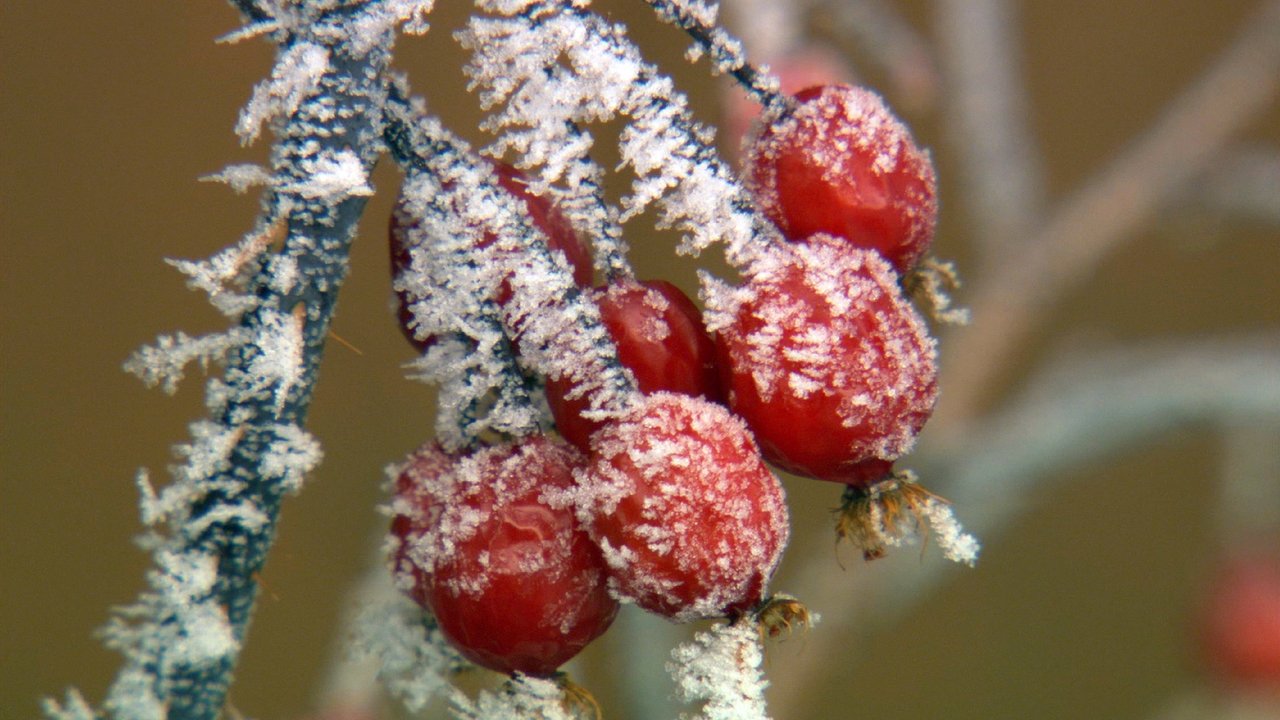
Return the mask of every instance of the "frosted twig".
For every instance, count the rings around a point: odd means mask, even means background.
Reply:
[[[519,16],[503,3],[487,3],[508,16],[497,18],[473,18],[462,40],[476,55],[467,70],[486,107],[504,106],[483,123],[488,130],[503,130],[494,152],[512,149],[524,155],[527,163],[544,165],[544,181],[559,177],[567,159],[586,151],[571,145],[564,129],[568,123],[605,121],[622,114],[631,120],[619,139],[623,163],[636,171],[631,194],[624,200],[622,222],[640,214],[657,201],[662,209],[657,225],[678,228],[686,233],[679,251],[695,255],[716,242],[724,243],[729,262],[743,268],[753,261],[760,243],[778,238],[777,229],[754,210],[752,201],[711,147],[712,134],[693,120],[685,98],[655,67],[645,62],[622,28],[566,1],[521,3]],[[563,55],[564,65],[555,63]]]
[[[426,194],[444,203],[453,215],[456,234],[477,253],[474,241],[466,241],[467,233],[477,233],[495,238],[488,252],[487,270],[498,280],[509,283],[512,298],[502,307],[501,327],[521,345],[521,361],[546,377],[568,379],[591,400],[591,411],[601,417],[627,407],[636,388],[629,372],[618,363],[615,349],[599,317],[599,309],[576,288],[563,258],[548,251],[546,240],[516,204],[518,200],[498,187],[491,171],[475,171],[475,157],[466,144],[443,129],[438,122],[422,119],[399,90],[392,90],[386,116],[388,144],[397,160],[419,172],[439,177],[438,192]],[[458,305],[442,308],[454,321],[476,315],[466,308],[466,297],[454,297]]]
[[[387,568],[379,563],[362,582],[358,591],[359,605],[352,610],[352,645],[342,668],[342,680],[349,688],[349,697],[367,698],[374,690],[365,684],[370,673],[374,673],[392,695],[398,698],[410,713],[420,712],[436,697],[448,698],[457,692],[450,680],[451,675],[472,666],[445,641],[432,617],[394,586]]]
[[[395,288],[414,300],[410,307],[419,336],[437,338],[416,364],[422,378],[442,385],[437,405],[437,437],[451,451],[475,442],[486,429],[522,436],[539,429],[541,418],[530,400],[529,381],[518,366],[495,299],[505,276],[485,246],[492,228],[464,216],[464,206],[480,199],[466,194],[480,178],[492,186],[491,167],[480,158],[435,137],[446,137],[437,122],[416,116],[407,104],[395,101],[388,112],[388,144],[395,156],[403,158],[410,171],[401,189],[402,203],[396,212],[403,215],[400,231],[411,262],[394,280]],[[515,212],[513,205],[502,205],[506,212]],[[488,191],[502,199],[504,193]]]
[[[961,445],[913,454],[911,461],[935,489],[965,508],[967,528],[991,542],[1035,501],[1063,468],[1086,464],[1184,425],[1241,421],[1246,418],[1265,423],[1280,422],[1280,340],[1271,337],[1259,339],[1221,339],[1190,347],[1090,353],[1091,359],[1043,372],[998,415],[968,430]],[[841,634],[890,625],[904,616],[941,583],[954,576],[953,566],[944,562],[876,567],[880,582],[850,587],[847,575],[832,571],[830,557],[815,557],[792,583],[805,589],[807,602],[828,609],[823,615],[826,632]],[[805,653],[791,660],[786,675],[774,678],[773,702],[786,707],[800,706],[806,679],[837,661],[848,663],[849,643],[829,643],[808,647]],[[825,527],[812,532],[827,534]]]
[[[611,281],[635,277],[628,258],[628,244],[623,237],[619,209],[605,200],[602,168],[584,153],[567,166],[565,177],[569,190],[556,192],[558,204],[577,232],[585,234],[591,241],[595,267]],[[569,126],[568,131],[576,143],[591,144],[588,133],[575,123]],[[549,185],[545,190],[553,192]]]
[[[676,683],[676,695],[686,703],[704,702],[700,711],[687,720],[768,720],[764,691],[768,684],[762,671],[763,655],[760,632],[753,622],[745,618],[733,623],[715,625],[710,631],[697,633],[692,641],[679,646],[671,653],[672,661],[666,666]]]
[[[1217,692],[1212,688],[1200,685],[1180,686],[1171,697],[1167,698],[1159,708],[1149,716],[1149,720],[1273,720],[1280,712],[1280,699],[1271,692]]]
[[[951,339],[946,378],[948,400],[940,404],[933,421],[934,434],[963,432],[960,423],[973,417],[991,389],[991,385],[1055,299],[1088,274],[1108,251],[1128,237],[1225,148],[1235,134],[1271,103],[1280,87],[1280,1],[1268,0],[1246,21],[1239,34],[1204,74],[1168,106],[1154,126],[1095,177],[1053,211],[1049,219],[1028,244],[1007,254],[1003,261],[983,274],[968,304],[977,322]]]
[[[351,589],[341,628],[335,636],[338,643],[321,686],[321,708],[374,708],[377,702],[379,681],[413,713],[420,712],[435,697],[447,697],[452,691],[451,676],[472,667],[441,635],[433,618],[396,587],[387,566],[387,550],[382,542],[373,543],[367,568]]]
[[[192,425],[192,442],[177,449],[184,462],[173,469],[173,482],[158,494],[143,482],[143,513],[152,527],[143,544],[153,551],[155,566],[148,575],[150,589],[133,605],[120,610],[104,630],[105,641],[126,659],[104,702],[104,713],[117,718],[211,720],[221,712],[257,593],[256,577],[270,548],[281,501],[320,460],[319,446],[302,429],[337,294],[346,273],[348,248],[367,197],[367,176],[380,145],[373,121],[393,33],[388,29],[356,39],[357,28],[322,9],[307,17],[311,24],[290,21],[288,37],[272,34],[282,43],[272,78],[246,110],[240,130],[251,139],[259,123],[271,117],[279,138],[273,148],[270,175],[281,183],[268,189],[259,228],[285,227],[282,247],[254,262],[244,295],[256,300],[239,315],[223,378],[209,381],[206,402],[211,419]],[[222,257],[229,262],[188,269],[216,296],[216,288],[246,266],[240,259],[267,249],[251,242]],[[272,19],[250,2],[238,3],[255,23]],[[341,160],[343,182],[333,182],[334,159]],[[327,168],[331,177],[322,187],[311,180]]]
[[[778,79],[759,70],[748,63],[742,42],[732,37],[722,28],[715,25],[714,13],[700,5],[694,5],[688,0],[646,0],[664,21],[677,25],[695,40],[699,47],[709,55],[715,72],[729,75],[739,82],[752,98],[765,107],[776,108],[774,112],[782,112],[791,99],[780,93]]]
[[[984,262],[991,262],[1028,238],[1043,215],[1045,170],[1030,125],[1030,111],[1025,83],[1019,71],[1024,65],[1017,43],[1016,8],[1009,0],[942,0],[935,5],[937,33],[946,61],[941,64],[947,79],[945,99],[951,111],[951,144],[960,154],[963,181],[957,184],[965,198],[976,244]]]

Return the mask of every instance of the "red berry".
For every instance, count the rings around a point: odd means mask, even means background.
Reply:
[[[444,636],[470,661],[499,672],[548,676],[606,630],[616,614],[617,602],[607,593],[603,557],[579,524],[571,508],[547,504],[545,494],[571,491],[573,469],[584,461],[581,455],[565,443],[543,437],[531,437],[510,445],[487,448],[456,458],[431,445],[417,452],[398,478],[392,533],[399,541],[394,557],[398,582],[415,600],[432,611]]]
[[[1234,559],[1216,579],[1206,608],[1202,640],[1206,658],[1212,670],[1220,680],[1237,687],[1280,690],[1280,558],[1259,555]]]
[[[901,274],[911,269],[923,255],[933,239],[937,210],[935,173],[929,156],[917,147],[905,125],[891,113],[877,94],[863,88],[843,84],[812,87],[797,94],[795,112],[771,125],[762,126],[748,143],[748,183],[764,213],[792,240],[804,240],[817,233],[828,233],[843,238],[852,246],[877,249]]]
[[[592,437],[593,455],[587,472],[580,475],[580,512],[593,538],[600,544],[610,569],[610,587],[619,598],[636,602],[640,607],[681,622],[700,618],[741,614],[758,604],[790,534],[782,487],[762,462],[757,448],[744,424],[721,405],[685,395],[660,392],[641,398],[627,414],[605,426]]]
[[[779,81],[779,91],[789,94],[818,85],[824,85],[849,81],[855,74],[843,54],[833,49],[820,44],[812,43],[791,49],[779,56],[768,60],[769,68]],[[742,142],[761,113],[761,105],[752,99],[735,83],[725,83],[723,120],[720,125],[729,151],[736,154],[740,151]]]
[[[730,408],[746,420],[767,460],[792,473],[863,486],[881,479],[888,473],[894,460],[911,448],[915,437],[932,412],[936,396],[935,344],[915,310],[903,297],[892,268],[875,252],[849,247],[831,236],[815,236],[808,243],[776,249],[742,288],[713,299],[712,307],[725,318],[717,337],[720,369]]]
[[[551,249],[563,253],[571,268],[574,280],[579,287],[586,288],[591,286],[593,274],[592,258],[588,245],[576,232],[565,215],[548,199],[530,192],[526,175],[506,163],[494,161],[492,165],[497,176],[499,186],[522,201],[532,223],[544,234]],[[393,279],[409,268],[411,259],[407,231],[415,223],[405,210],[405,199],[399,198],[390,219],[389,238],[391,273]],[[414,330],[411,306],[414,299],[408,292],[397,291],[397,319],[402,331],[412,344],[423,352],[434,343],[434,337],[418,338]],[[497,294],[497,301],[503,305],[510,299],[511,291],[505,281]],[[487,234],[479,246],[488,248],[496,238]]]
[[[647,394],[662,390],[720,401],[719,379],[715,365],[715,347],[705,329],[699,309],[679,288],[663,280],[634,281],[626,280],[597,289],[593,294],[604,324],[615,344],[620,363],[631,371],[641,392]],[[589,405],[585,397],[569,397],[573,384],[567,380],[547,380],[546,394],[557,428],[566,439],[584,451],[589,449],[589,436],[603,424],[583,417]]]

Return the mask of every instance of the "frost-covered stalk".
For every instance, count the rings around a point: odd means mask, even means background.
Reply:
[[[497,17],[473,17],[461,41],[476,54],[467,69],[485,107],[502,106],[483,123],[486,129],[502,132],[493,149],[499,153],[514,149],[531,165],[541,165],[544,182],[555,182],[564,176],[568,165],[589,150],[589,136],[580,135],[581,142],[571,142],[567,128],[580,123],[606,121],[622,114],[630,121],[619,142],[623,163],[636,174],[631,193],[623,201],[622,223],[645,212],[655,201],[660,208],[658,227],[675,227],[687,233],[680,250],[693,256],[716,243],[723,243],[729,262],[741,268],[750,265],[763,241],[779,238],[777,229],[757,212],[748,196],[711,145],[712,133],[693,119],[685,96],[676,89],[669,78],[644,59],[621,27],[567,0],[506,2],[478,0],[477,4]]]
[[[576,288],[563,256],[550,252],[546,239],[508,193],[499,188],[491,168],[462,141],[412,105],[399,88],[391,88],[386,109],[386,142],[394,158],[407,169],[406,200],[412,214],[434,230],[409,236],[422,246],[435,240],[459,246],[463,263],[434,268],[442,259],[439,252],[415,252],[407,288],[415,296],[432,301],[414,305],[418,322],[429,332],[456,329],[461,322],[479,352],[450,361],[447,352],[429,352],[423,362],[426,375],[442,381],[441,408],[482,403],[490,389],[498,389],[497,404],[476,425],[524,435],[532,428],[529,399],[513,383],[522,371],[514,364],[505,335],[520,343],[521,361],[531,369],[551,379],[569,379],[591,400],[592,410],[603,417],[628,407],[636,390],[633,376],[619,364],[615,348],[602,323],[598,307]],[[491,297],[501,283],[509,283],[512,296],[500,309]],[[437,428],[448,444],[462,444],[444,421]],[[486,235],[492,239],[491,246],[480,248]],[[459,281],[459,276],[474,278],[470,283]],[[495,350],[502,355],[487,360]]]
[[[715,25],[718,6],[714,4],[709,6],[687,0],[646,0],[664,21],[677,25],[693,38],[697,44],[696,49],[690,51],[692,56],[705,52],[709,54],[714,68],[717,72],[726,73],[735,78],[754,100],[767,107],[775,107],[778,112],[791,100],[780,92],[777,78],[761,72],[748,63],[742,42],[732,37],[723,29]]]
[[[760,630],[752,622],[740,622],[717,625],[708,631],[698,633],[691,642],[683,644],[672,651],[672,661],[666,666],[676,683],[679,697],[686,702],[704,702],[701,712],[687,720],[768,720],[764,692],[768,684],[764,677]]]
[[[220,715],[257,594],[256,575],[267,557],[283,495],[296,490],[320,457],[319,445],[302,429],[338,290],[347,272],[349,247],[368,194],[367,175],[380,148],[379,112],[384,68],[396,24],[419,11],[405,3],[257,5],[236,3],[252,23],[243,35],[267,34],[280,46],[273,74],[257,88],[236,130],[250,142],[268,122],[277,134],[270,170],[246,173],[268,184],[258,228],[242,245],[202,263],[179,263],[194,285],[210,292],[217,306],[237,319],[225,342],[205,342],[193,351],[178,339],[173,349],[144,351],[130,364],[147,381],[172,381],[185,359],[212,349],[227,366],[223,377],[208,382],[208,419],[193,424],[193,440],[178,449],[185,462],[173,470],[174,482],[157,494],[142,476],[143,520],[152,529],[146,540],[157,565],[149,574],[150,590],[116,616],[105,631],[107,642],[125,655],[125,663],[104,704],[105,714],[118,718],[204,720]],[[252,274],[241,294],[228,288],[245,269]],[[86,706],[74,695],[63,715],[83,714]],[[244,180],[246,171],[226,173]]]

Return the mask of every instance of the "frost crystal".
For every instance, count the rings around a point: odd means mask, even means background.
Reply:
[[[950,505],[935,498],[928,498],[921,510],[924,517],[933,532],[933,536],[947,559],[972,566],[976,563],[980,547],[979,542],[972,534],[965,532],[955,517]]]
[[[672,660],[666,666],[676,683],[678,697],[686,703],[705,702],[700,712],[692,716],[682,715],[685,720],[768,720],[764,692],[768,684],[762,670],[763,657],[759,631],[751,622],[718,625],[707,632],[699,632],[691,642],[680,645],[672,653]]]
[[[288,192],[292,192],[309,199],[318,199],[330,203],[335,203],[352,196],[369,196],[373,194],[373,188],[369,186],[367,174],[359,157],[346,148],[338,151],[326,151],[311,161],[311,170],[305,182],[285,185],[281,189]]]
[[[238,194],[242,194],[252,187],[269,185],[273,179],[267,168],[254,164],[238,164],[225,167],[221,172],[201,177],[200,180],[208,182],[222,182],[228,185]]]
[[[541,166],[544,182],[561,180],[571,163],[583,157],[590,146],[585,137],[573,130],[579,123],[607,121],[621,114],[631,121],[619,139],[623,163],[636,171],[631,194],[623,200],[622,222],[641,214],[654,202],[660,202],[659,226],[679,228],[687,233],[682,250],[694,255],[717,241],[725,243],[732,264],[749,264],[756,236],[775,237],[777,231],[753,212],[749,198],[710,146],[710,131],[693,120],[686,101],[669,79],[642,58],[621,27],[568,3],[538,2],[539,13],[526,13],[510,4],[489,3],[490,9],[510,15],[502,18],[473,18],[461,40],[476,53],[468,71],[486,107],[504,105],[484,125],[503,132],[491,149],[496,155],[511,149],[523,155],[526,165]]]
[[[235,130],[246,145],[257,139],[263,124],[274,117],[292,115],[301,104],[319,88],[320,79],[329,68],[329,53],[323,46],[300,41],[282,53],[273,69],[271,77],[257,86],[252,97],[242,111]]]
[[[428,172],[411,174],[403,190],[404,233],[411,260],[409,270],[396,279],[396,289],[418,300],[410,305],[418,337],[454,337],[432,346],[418,364],[424,376],[442,383],[438,432],[447,447],[458,447],[486,427],[522,434],[535,426],[527,390],[517,371],[530,370],[547,377],[569,379],[582,387],[596,413],[615,413],[628,404],[634,386],[628,373],[620,367],[596,305],[578,290],[563,254],[548,251],[546,237],[529,219],[519,199],[499,186],[491,166],[436,122],[413,114],[411,110],[399,119],[416,134],[413,152],[422,154]],[[515,369],[512,344],[519,343],[521,368]],[[496,300],[499,286],[510,294],[500,305]]]
[[[65,704],[49,698],[44,699],[42,703],[43,712],[51,720],[96,720],[92,709],[77,690],[67,690]]]
[[[297,426],[288,424],[276,424],[273,429],[273,440],[266,449],[261,459],[261,470],[263,476],[277,481],[285,492],[298,492],[306,476],[319,464],[323,456],[319,442],[309,433]]]
[[[300,381],[303,370],[303,351],[305,347],[302,314],[303,308],[300,304],[295,313],[288,314],[277,311],[263,311],[261,323],[251,341],[258,352],[250,362],[246,373],[252,378],[251,387],[256,391],[269,390],[273,393],[276,413],[281,411],[293,387]]]
[[[166,394],[173,395],[184,376],[185,367],[192,362],[199,362],[203,371],[207,370],[210,362],[221,362],[228,350],[241,342],[244,336],[237,329],[193,338],[182,332],[169,336],[160,336],[154,345],[141,348],[124,364],[124,369],[139,378],[149,387],[160,385]]]
[[[377,574],[377,582],[366,589],[366,603],[355,619],[352,653],[357,656],[368,656],[377,660],[378,675],[392,695],[399,697],[411,713],[418,713],[435,697],[455,692],[448,678],[451,674],[468,665],[442,637],[430,616],[391,585],[389,573],[381,569]]]
[[[495,691],[482,691],[473,702],[458,691],[452,698],[454,716],[460,720],[577,720],[580,716],[566,705],[563,689],[555,681],[527,676],[517,676]]]

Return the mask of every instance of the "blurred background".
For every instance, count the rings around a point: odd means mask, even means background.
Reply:
[[[976,312],[972,327],[944,329],[941,414],[910,462],[982,537],[984,552],[975,570],[946,567],[935,550],[907,548],[872,566],[833,544],[830,511],[838,502],[837,486],[787,477],[795,537],[774,587],[806,599],[825,624],[769,648],[775,718],[1107,718],[1216,717],[1233,703],[1201,659],[1196,621],[1205,593],[1230,551],[1280,536],[1280,354],[1280,111],[1275,24],[1265,25],[1256,0],[1092,0],[1016,3],[831,1],[785,26],[849,59],[861,80],[881,90],[935,155],[943,198],[936,255],[955,260],[970,285],[956,296]],[[140,530],[133,477],[144,466],[160,481],[187,424],[203,415],[198,369],[174,398],[149,390],[119,369],[129,354],[161,333],[214,331],[224,322],[162,259],[206,257],[250,229],[258,200],[197,179],[232,163],[263,161],[266,145],[242,148],[231,131],[240,108],[273,59],[266,42],[214,45],[239,19],[229,5],[213,0],[117,3],[7,0],[0,9],[0,511],[0,718],[35,717],[40,698],[76,686],[99,701],[119,662],[93,638],[112,606],[128,603],[143,587],[148,558],[130,542]],[[389,315],[385,223],[400,175],[386,162],[379,169],[333,330],[309,422],[327,457],[302,494],[287,502],[230,702],[247,717],[288,720],[316,711],[353,582],[366,568],[381,531],[382,469],[428,437],[433,412],[429,387],[407,380],[402,365],[414,356]],[[629,611],[574,670],[612,718],[674,717],[661,661],[683,633]],[[465,20],[466,4],[442,3],[427,37],[401,39],[396,62],[449,126],[479,142],[477,105],[465,91],[464,54],[449,34]],[[681,57],[688,40],[636,0],[599,2],[687,92],[700,119],[718,123],[726,109],[724,85]],[[665,275],[692,289],[693,264],[672,254],[673,238],[629,227],[641,276]],[[781,52],[757,22],[740,30],[767,57]],[[1246,48],[1217,85],[1211,72],[1238,41]],[[966,16],[1003,8],[1003,20]]]

